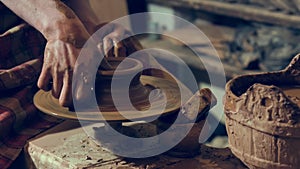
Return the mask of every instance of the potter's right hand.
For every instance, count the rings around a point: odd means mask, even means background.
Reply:
[[[96,61],[94,55],[96,48],[92,49],[92,48],[87,49],[87,47],[83,48],[86,41],[90,38],[90,34],[86,30],[83,25],[78,22],[71,22],[69,26],[66,22],[65,24],[57,25],[58,34],[53,34],[47,35],[47,43],[45,48],[44,57],[44,62],[40,76],[38,82],[38,86],[42,89],[47,91],[51,90],[53,97],[58,99],[60,105],[68,107],[72,106],[72,96],[77,100],[85,100],[90,96],[86,96],[87,90],[91,90],[92,79],[89,78],[91,73],[89,68],[98,66]],[[81,76],[73,83],[72,83],[74,70]],[[101,65],[103,69],[110,69],[110,65],[104,60]],[[88,51],[88,55],[85,51],[84,59],[78,60],[79,55],[82,50]],[[72,93],[72,84],[75,86]]]

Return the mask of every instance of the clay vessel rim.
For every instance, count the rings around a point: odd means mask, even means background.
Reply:
[[[300,76],[292,73],[299,71],[298,65],[299,67],[300,61],[300,54],[299,54],[294,57],[290,63],[285,69],[277,71],[267,72],[256,73],[244,75],[240,75],[233,78],[227,83],[225,88],[226,92],[226,95],[229,95],[234,98],[232,99],[236,99],[240,97],[241,96],[233,91],[233,90],[235,83],[242,81],[246,82],[244,84],[243,82],[240,86],[248,88],[242,92],[244,94],[249,87],[250,87],[256,83],[260,83],[266,85],[274,85],[280,88],[283,86],[286,87],[291,85],[285,83],[289,82],[287,81],[291,81],[294,83],[291,87],[300,85],[300,81],[295,78],[295,76]],[[265,77],[269,77],[271,76],[272,77],[272,81],[267,81],[268,78]],[[255,79],[257,80],[252,80]]]
[[[130,58],[125,58],[121,57],[117,58],[114,58],[110,57],[112,58],[107,58],[108,62],[121,62],[119,66],[115,66],[113,67],[117,70],[98,70],[98,74],[101,76],[120,76],[125,75],[136,74],[143,70],[143,66],[142,62],[136,59]],[[122,66],[124,66],[127,68],[122,68]],[[128,65],[125,65],[126,64]]]

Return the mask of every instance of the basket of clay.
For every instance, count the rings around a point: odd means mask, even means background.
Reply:
[[[249,167],[254,168],[298,168],[300,165],[300,55],[297,55],[286,69],[281,71],[248,75],[238,76],[227,83],[226,88],[226,95],[224,99],[226,119],[226,127],[228,134],[228,140],[231,151]]]

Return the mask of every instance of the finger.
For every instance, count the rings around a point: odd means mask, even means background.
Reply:
[[[126,49],[121,41],[117,43],[114,43],[114,53],[115,57],[126,57]]]
[[[125,50],[121,48],[123,48],[123,43],[115,37],[113,39],[112,37],[112,41],[114,46],[113,50],[114,49],[113,51],[114,57],[125,57],[125,54],[122,55],[121,51],[122,52]]]
[[[113,57],[113,51],[112,53],[113,45],[112,40],[110,38],[106,37],[103,39],[103,50],[106,58],[107,57]]]
[[[66,107],[72,105],[72,74],[73,74],[71,70],[69,70],[65,72],[63,79],[63,84],[60,95],[59,100],[59,104]]]
[[[51,60],[50,55],[51,55],[50,51],[46,48],[44,54],[43,64],[42,68],[37,84],[39,88],[43,90],[48,91],[52,88],[52,84],[50,82],[52,78],[51,73]]]
[[[63,79],[64,73],[66,68],[68,68],[70,64],[70,60],[67,59],[68,54],[69,54],[67,51],[67,47],[64,45],[60,47],[60,50],[55,50],[54,53],[53,57],[52,57],[54,64],[52,64],[52,74],[53,82],[52,91],[52,95],[53,97],[58,99],[60,95],[61,90],[63,85]],[[59,61],[56,59],[60,56],[64,56],[61,58],[65,58]],[[58,45],[60,45],[59,42]]]
[[[47,91],[51,90],[52,85],[50,85],[50,82],[52,78],[50,71],[51,71],[51,67],[46,64],[48,63],[44,63],[42,69],[42,70],[39,77],[38,82],[37,84],[40,89]]]
[[[60,71],[59,73],[55,67],[54,70],[52,77],[53,75],[53,80],[52,93],[53,97],[58,99],[60,95],[61,90],[63,85],[63,74],[60,73]]]
[[[72,84],[73,72],[73,68],[75,64],[77,59],[76,59],[79,52],[79,50],[73,48],[73,47],[69,45],[64,47],[64,54],[65,56],[69,56],[69,59],[66,59],[64,65],[65,68],[64,69],[60,75],[61,75],[60,83],[61,82],[62,83],[61,86],[61,90],[59,94],[59,101],[60,105],[67,107],[68,105],[68,107],[72,105]]]

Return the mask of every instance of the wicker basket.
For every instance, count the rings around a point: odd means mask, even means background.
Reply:
[[[224,99],[226,119],[226,128],[228,133],[229,145],[232,152],[250,168],[299,168],[300,162],[300,94],[294,91],[300,91],[300,55],[297,55],[285,70],[274,72],[240,76],[233,79],[226,84],[226,95]],[[287,88],[293,89],[292,95],[286,94]]]

